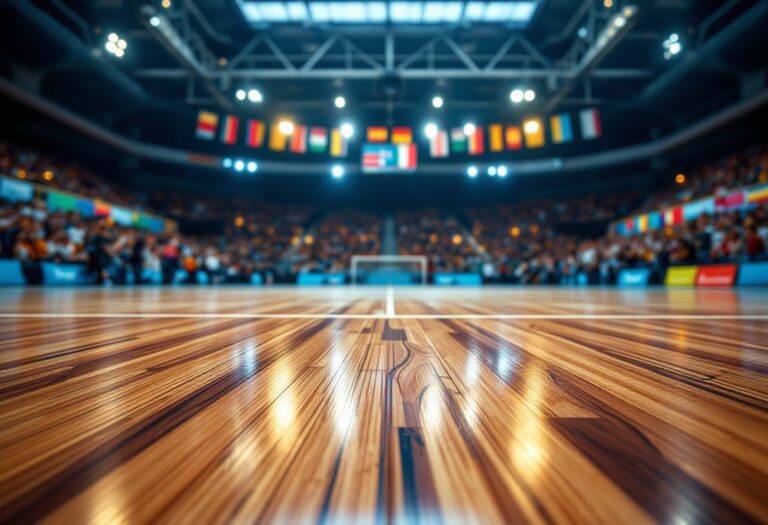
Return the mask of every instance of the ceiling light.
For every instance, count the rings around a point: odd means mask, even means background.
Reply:
[[[115,43],[117,42],[119,38],[117,34],[115,33],[110,33],[108,36],[108,41]]]
[[[529,120],[524,123],[524,131],[527,133],[531,134],[536,133],[539,131],[540,125],[538,121],[536,120]]]
[[[496,167],[494,166],[489,166],[487,169],[487,174],[492,177],[494,177],[496,174]]]
[[[257,163],[254,161],[249,161],[247,164],[247,169],[249,173],[254,173],[257,171],[258,167]]]
[[[156,16],[152,16],[149,20],[150,25],[154,27],[158,27],[160,24],[160,18]]]
[[[342,96],[338,96],[334,99],[334,103],[335,107],[340,109],[345,107],[346,103],[346,99]]]
[[[472,123],[466,123],[463,127],[464,134],[467,136],[470,136],[474,134],[476,130],[476,126]]]
[[[580,27],[577,33],[577,35],[581,38],[586,38],[588,31],[586,27]]]
[[[222,160],[222,165],[223,167],[228,169],[232,167],[233,162],[232,159],[227,157]]]
[[[236,171],[241,172],[245,169],[245,164],[243,160],[237,159],[234,163],[234,168]]]
[[[499,166],[497,169],[497,175],[502,178],[507,176],[508,172],[508,168],[505,166]]]
[[[530,89],[526,89],[524,93],[524,98],[526,102],[532,102],[535,98],[536,95],[534,90]]]
[[[432,100],[432,106],[435,108],[440,108],[443,106],[444,102],[443,98],[440,96],[434,96]]]
[[[279,131],[284,135],[289,135],[293,133],[294,129],[294,125],[292,122],[285,120],[279,122],[278,127]]]
[[[472,178],[475,178],[478,174],[478,168],[475,166],[469,166],[467,169],[467,175]]]
[[[424,131],[427,138],[431,139],[437,136],[438,130],[438,126],[434,123],[428,123],[425,127]]]
[[[354,130],[352,124],[348,123],[343,123],[340,127],[340,129],[341,133],[344,138],[350,138],[353,136]]]
[[[524,93],[523,90],[519,89],[513,89],[510,93],[510,100],[514,103],[516,104],[522,102],[524,97]]]
[[[255,103],[262,102],[263,98],[262,95],[259,90],[255,89],[250,89],[248,92],[248,100]]]
[[[244,101],[246,98],[246,93],[244,89],[238,89],[235,94],[236,99],[242,101]]]
[[[342,178],[344,175],[344,169],[342,165],[336,165],[332,166],[331,173],[334,178]]]

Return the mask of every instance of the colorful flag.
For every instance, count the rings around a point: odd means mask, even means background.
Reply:
[[[391,142],[394,144],[407,144],[412,142],[412,129],[409,127],[392,127]]]
[[[225,119],[220,134],[220,141],[226,144],[231,145],[236,144],[239,124],[239,119],[237,116],[229,115]]]
[[[541,147],[545,144],[544,128],[541,119],[529,119],[524,124],[523,128],[526,146],[528,148],[536,148]]]
[[[506,146],[508,150],[518,150],[522,148],[523,139],[522,134],[521,128],[518,126],[507,126],[505,136]]]
[[[493,124],[488,127],[489,135],[489,150],[493,152],[499,152],[503,151],[504,147],[503,132],[503,126],[500,124]]]
[[[670,208],[664,211],[664,226],[674,226],[682,223],[684,219],[683,216],[683,208],[680,206],[674,208]]]
[[[470,155],[482,155],[484,152],[484,133],[482,127],[478,126],[473,134],[468,137],[468,151]]]
[[[93,205],[94,203],[94,216],[99,217],[108,217],[110,214],[110,204],[103,201],[98,200],[94,200]]]
[[[309,134],[309,151],[315,153],[323,153],[326,151],[328,144],[328,132],[326,128],[322,127],[311,127]]]
[[[596,108],[591,108],[580,111],[581,135],[583,139],[594,139],[600,136],[602,132],[600,119],[598,111]]]
[[[269,145],[269,149],[276,151],[284,151],[286,147],[287,141],[287,136],[280,131],[278,123],[274,123],[270,126]]]
[[[264,121],[249,119],[247,122],[247,126],[246,143],[248,147],[255,148],[260,148],[263,144],[265,129]]]
[[[410,171],[415,170],[417,165],[417,151],[416,144],[364,144],[362,152],[362,163],[363,171],[368,172],[377,172]]]
[[[388,127],[367,127],[367,142],[374,143],[386,142],[388,139]]]
[[[437,158],[447,157],[449,153],[448,144],[448,133],[444,130],[439,130],[434,137],[430,138],[430,157]]]
[[[753,187],[747,190],[747,203],[757,203],[761,202],[768,201],[768,185],[762,185]]]
[[[330,152],[331,156],[338,157],[346,157],[348,152],[348,143],[347,139],[343,136],[339,128],[334,128],[331,132],[331,137]]]
[[[566,113],[550,116],[550,129],[553,142],[558,144],[573,141],[573,135],[570,115]]]
[[[303,125],[296,125],[292,134],[290,142],[290,151],[294,153],[306,153],[307,149],[307,127]]]
[[[467,151],[467,138],[462,128],[453,128],[451,131],[450,142],[451,140],[451,151],[454,153],[463,153]]]
[[[212,140],[215,136],[216,130],[218,123],[219,116],[214,113],[206,111],[199,111],[198,115],[196,131],[196,136],[201,139]]]

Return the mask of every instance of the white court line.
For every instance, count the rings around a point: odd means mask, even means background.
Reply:
[[[395,310],[394,291],[393,286],[389,286],[387,289],[386,301],[385,314],[386,316],[391,318],[396,316]]]
[[[481,320],[485,319],[496,320],[662,320],[751,320],[768,321],[768,315],[714,315],[704,314],[700,315],[690,314],[581,314],[404,314],[391,316],[384,314],[321,314],[257,313],[93,313],[0,313],[0,318],[36,318],[65,319],[73,318],[98,319],[142,318],[151,319],[178,318],[203,319],[368,319],[452,319]]]

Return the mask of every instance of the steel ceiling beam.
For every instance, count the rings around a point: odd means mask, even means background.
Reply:
[[[208,72],[208,78],[213,79],[284,80],[343,79],[376,79],[381,77],[381,70],[370,68],[355,68],[351,69],[339,68],[316,68],[309,70],[289,70],[282,68],[250,68],[244,69],[214,71]],[[398,75],[406,79],[480,79],[557,78],[566,79],[576,75],[572,70],[564,69],[513,68],[485,70],[479,69],[475,71],[462,68],[410,68],[398,71]],[[648,69],[612,69],[594,69],[591,74],[593,78],[615,79],[647,78],[655,73]],[[137,70],[133,73],[138,77],[158,79],[183,79],[189,75],[184,69],[150,68]]]

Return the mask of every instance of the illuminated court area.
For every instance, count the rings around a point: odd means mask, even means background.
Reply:
[[[477,523],[748,523],[768,520],[768,294],[766,290],[511,288],[167,288],[0,289],[0,521],[10,523],[348,522]]]

